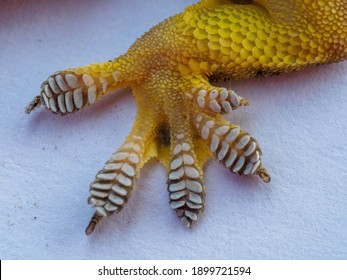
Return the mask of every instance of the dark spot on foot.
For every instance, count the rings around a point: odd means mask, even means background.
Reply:
[[[159,127],[156,142],[159,144],[157,145],[169,146],[170,144],[171,137],[170,134],[170,129],[168,125],[166,124],[161,124]]]

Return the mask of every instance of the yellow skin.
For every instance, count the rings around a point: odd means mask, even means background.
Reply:
[[[167,168],[170,203],[186,226],[190,227],[204,209],[204,189],[202,168],[206,160],[213,156],[232,172],[243,175],[256,174],[266,183],[271,178],[261,163],[261,151],[256,141],[237,126],[226,121],[222,116],[242,105],[247,105],[248,101],[236,95],[233,91],[211,85],[210,80],[227,79],[241,79],[275,74],[297,70],[312,65],[341,61],[347,58],[347,6],[345,0],[233,0],[204,0],[188,7],[185,11],[158,24],[136,41],[125,54],[111,61],[74,68],[54,73],[41,85],[41,96],[37,96],[26,109],[27,113],[43,104],[54,113],[65,114],[76,111],[98,100],[103,96],[120,88],[130,86],[135,96],[138,109],[136,119],[131,132],[120,149],[105,164],[91,184],[89,202],[96,210],[85,232],[90,235],[102,217],[118,212],[126,205],[142,165],[152,157],[156,157]]]

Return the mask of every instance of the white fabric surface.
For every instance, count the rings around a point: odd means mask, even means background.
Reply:
[[[204,168],[207,191],[206,212],[192,230],[185,229],[169,206],[165,170],[153,159],[143,169],[130,202],[122,212],[102,222],[91,237],[85,236],[84,230],[94,210],[87,203],[89,184],[103,164],[120,145],[130,130],[136,110],[135,102],[129,89],[118,91],[93,106],[75,114],[63,117],[52,114],[42,109],[29,115],[24,115],[24,108],[39,91],[40,84],[50,73],[70,67],[111,59],[125,52],[134,40],[156,23],[180,11],[193,1],[157,0],[101,1],[67,1],[21,0],[23,1],[0,1],[0,60],[1,64],[0,87],[1,91],[0,108],[0,188],[0,259],[345,259],[347,255],[347,97],[347,63],[333,64],[275,77],[229,82],[234,90],[251,101],[251,105],[234,112],[228,119],[240,125],[258,139],[264,152],[263,161],[272,176],[271,184],[265,185],[256,178],[242,177],[230,173],[212,159]]]

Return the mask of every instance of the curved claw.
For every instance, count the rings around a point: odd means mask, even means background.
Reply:
[[[243,106],[249,106],[250,105],[250,101],[248,99],[244,98],[243,97],[240,101],[240,105]]]
[[[36,96],[29,104],[25,109],[25,113],[28,114],[29,114],[34,110],[38,108],[42,105],[42,100],[41,96]]]
[[[261,165],[258,169],[255,174],[259,176],[264,183],[269,183],[271,181],[271,177],[266,169]]]
[[[95,212],[90,221],[86,229],[85,228],[85,233],[86,235],[90,235],[94,230],[97,224],[101,221],[102,217],[97,214],[97,212]]]

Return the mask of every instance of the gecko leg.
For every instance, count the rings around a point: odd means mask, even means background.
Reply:
[[[41,88],[41,95],[35,97],[31,103],[26,107],[25,112],[29,114],[35,109],[43,105],[49,110],[54,113],[63,115],[77,111],[88,105],[92,104],[108,93],[113,91],[116,89],[126,85],[121,81],[120,72],[117,68],[118,64],[114,61],[94,64],[81,67],[68,69],[63,71],[59,71],[49,76],[47,80],[42,83]]]
[[[177,215],[185,226],[190,227],[198,219],[198,215],[203,211],[204,207],[205,193],[203,183],[203,176],[202,171],[198,164],[194,150],[193,144],[190,136],[185,133],[179,133],[173,135],[174,138],[172,142],[171,152],[172,156],[170,163],[167,183],[168,185],[168,190],[170,194],[170,204],[172,208],[176,210]]]
[[[247,133],[239,128],[239,127],[224,120],[219,116],[211,117],[203,113],[197,113],[195,120],[195,125],[200,135],[208,144],[209,148],[213,155],[221,164],[232,172],[244,175],[257,174],[266,184],[271,180],[270,176],[261,163],[261,155],[262,153],[257,141]]]

